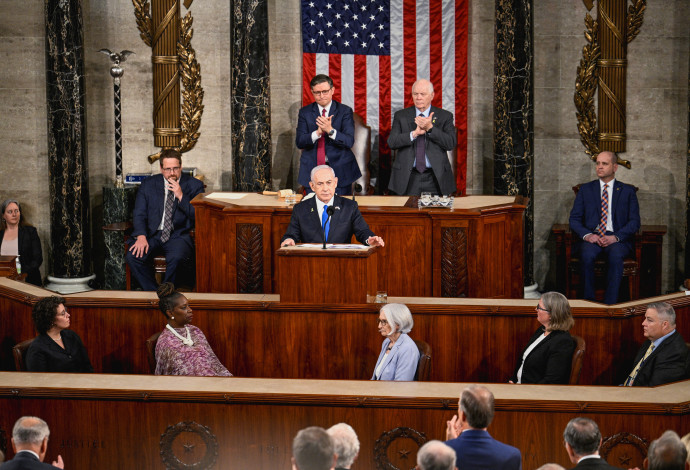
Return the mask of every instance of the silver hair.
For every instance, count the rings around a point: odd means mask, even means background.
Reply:
[[[647,457],[649,465],[647,470],[684,470],[687,457],[687,450],[676,431],[667,430],[656,440],[651,443],[649,447]]]
[[[50,433],[47,423],[43,420],[37,417],[31,416],[25,416],[18,419],[13,428],[12,437],[16,445],[25,445],[27,444],[40,446],[44,439],[48,438]],[[33,421],[33,423],[25,424],[26,421]]]
[[[439,440],[431,440],[424,444],[419,450],[417,454],[417,462],[419,470],[454,470],[456,467],[456,455],[455,450]]]
[[[427,82],[428,84],[428,90],[430,94],[434,93],[434,89],[433,84],[430,80],[424,79],[418,79],[413,83],[412,88],[413,90],[417,84],[421,81],[423,80]]]
[[[314,167],[311,171],[310,176],[310,180],[314,182],[314,176],[317,171],[319,171],[323,169],[329,169],[334,177],[336,177],[335,173],[333,169],[333,168],[328,165],[319,165]]]
[[[387,304],[380,309],[385,315],[388,322],[391,327],[391,334],[399,331],[402,333],[408,333],[412,330],[414,323],[411,312],[406,305],[402,304],[390,303],[392,304]]]
[[[668,321],[671,326],[676,327],[676,316],[675,312],[673,308],[669,303],[665,302],[655,302],[647,305],[647,309],[652,309],[656,310],[659,316],[662,321]]]
[[[360,444],[357,435],[352,427],[346,423],[339,423],[330,427],[327,431],[333,442],[334,446],[334,450],[337,455],[337,467],[344,468],[350,468],[358,454],[360,449]]]

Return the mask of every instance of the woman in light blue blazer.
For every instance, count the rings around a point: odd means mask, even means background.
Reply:
[[[379,311],[378,328],[379,332],[385,339],[371,380],[413,381],[420,356],[419,351],[415,343],[408,335],[414,324],[410,310],[403,304],[387,304]]]

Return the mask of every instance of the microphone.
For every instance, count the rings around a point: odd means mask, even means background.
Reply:
[[[335,210],[333,206],[326,206],[325,209],[328,216],[322,227],[323,237],[323,249],[326,249],[326,227],[329,222],[329,221]]]
[[[353,185],[354,186],[353,193],[353,202],[355,202],[356,195],[357,193],[362,191],[363,188],[362,185],[356,182],[354,182]]]

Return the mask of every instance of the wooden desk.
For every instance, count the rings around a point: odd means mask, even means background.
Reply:
[[[18,274],[16,267],[16,256],[0,256],[0,277],[6,277],[15,280],[22,280],[26,278],[26,274]]]
[[[391,382],[168,377],[85,374],[37,374],[0,372],[0,430],[9,435],[15,420],[24,415],[38,415],[47,421],[51,431],[47,461],[62,455],[67,468],[104,470],[127,468],[161,469],[182,467],[172,464],[176,459],[200,469],[290,469],[291,441],[299,430],[312,425],[327,427],[343,421],[354,427],[362,446],[355,468],[362,469],[413,467],[419,446],[428,439],[444,439],[445,422],[457,412],[457,401],[465,383]],[[488,430],[494,438],[522,449],[523,469],[532,470],[549,461],[570,467],[561,434],[570,418],[584,415],[597,421],[604,439],[604,447],[609,463],[625,468],[641,466],[648,443],[670,428],[685,434],[690,410],[690,381],[651,389],[612,387],[557,386],[489,384],[496,400],[496,415]]]
[[[527,200],[521,197],[497,196],[473,196],[456,198],[453,209],[417,209],[416,199],[392,196],[365,196],[356,198],[363,215],[372,230],[384,239],[386,246],[378,254],[378,290],[385,291],[391,296],[523,298],[523,215]],[[242,193],[212,193],[198,196],[191,202],[195,206],[196,236],[197,290],[201,292],[250,293],[277,293],[277,250],[290,219],[292,209],[274,197]]]

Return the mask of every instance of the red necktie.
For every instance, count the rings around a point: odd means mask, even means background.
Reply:
[[[326,161],[325,144],[325,139],[326,137],[324,133],[318,141],[317,148],[317,165],[325,165]],[[322,111],[322,116],[326,118],[326,110],[325,107]]]

